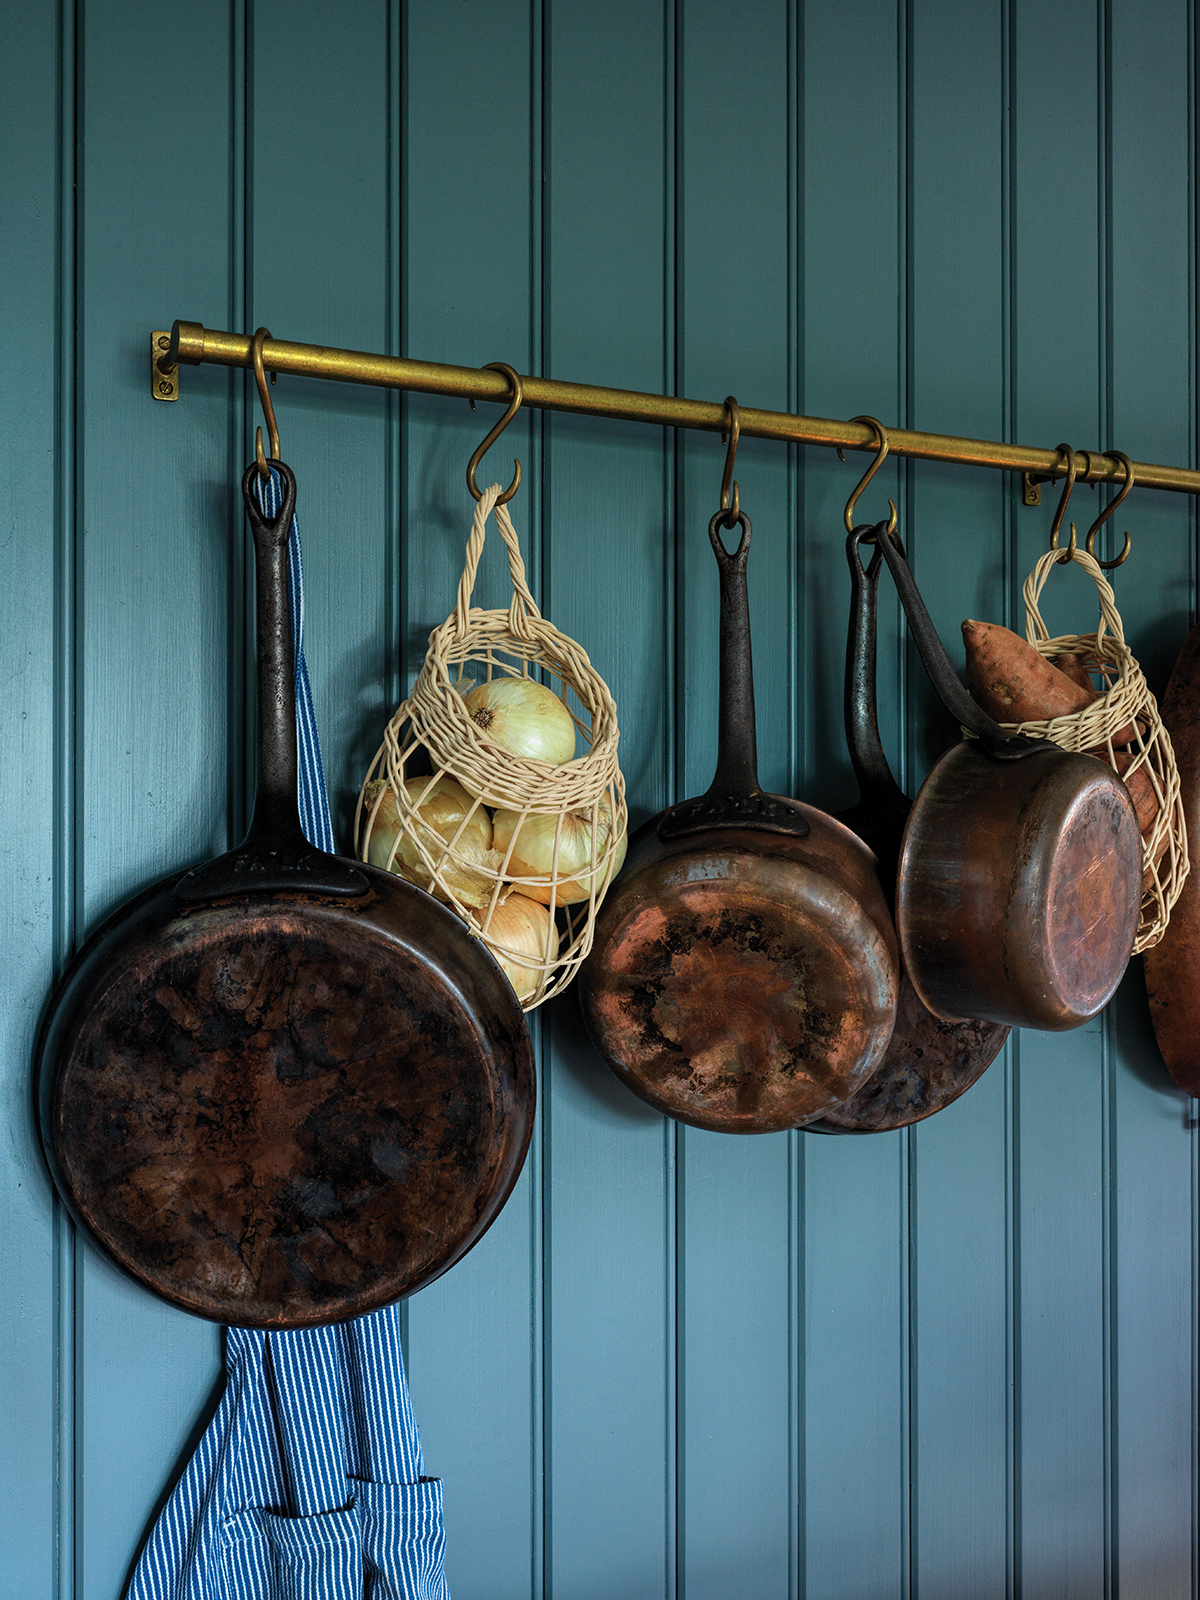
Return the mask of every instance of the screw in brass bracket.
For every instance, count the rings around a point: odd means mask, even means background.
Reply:
[[[178,364],[166,365],[171,343],[171,331],[153,331],[151,338],[151,378],[153,398],[160,401],[175,401],[180,397]]]
[[[1031,473],[1027,472],[1022,474],[1022,484],[1023,488],[1022,503],[1028,507],[1036,507],[1041,505],[1041,483],[1045,480]]]

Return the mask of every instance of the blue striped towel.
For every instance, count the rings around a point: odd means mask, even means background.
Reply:
[[[398,1305],[343,1324],[298,1332],[268,1333],[230,1327],[225,1335],[226,1387],[217,1411],[149,1536],[126,1592],[129,1600],[450,1600],[443,1572],[444,1539],[441,1483],[423,1476],[419,1437],[411,1411],[401,1349]],[[298,521],[293,520],[289,545],[289,579],[294,650],[301,823],[312,844],[333,851],[332,830],[309,680],[303,652],[303,579]],[[268,484],[257,485],[263,514],[274,517],[282,506],[282,484],[274,471]]]

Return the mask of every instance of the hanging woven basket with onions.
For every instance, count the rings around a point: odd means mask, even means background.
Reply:
[[[496,956],[527,1012],[564,989],[591,948],[596,913],[626,854],[627,807],[617,756],[619,734],[613,697],[581,647],[543,619],[528,587],[518,540],[499,485],[491,485],[478,501],[454,611],[431,635],[425,661],[409,695],[392,715],[361,791],[355,823],[359,858],[403,875],[458,911]],[[513,593],[507,610],[482,610],[470,604],[488,520],[492,513],[507,548]]]

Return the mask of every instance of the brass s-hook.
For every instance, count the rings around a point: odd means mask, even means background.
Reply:
[[[849,421],[869,423],[876,430],[877,446],[876,457],[849,497],[844,510],[844,522],[848,533],[853,531],[854,525],[853,516],[856,505],[861,495],[881,467],[889,452],[889,441],[887,431],[879,420],[870,415],[859,415]],[[894,533],[897,523],[897,511],[894,503],[889,497],[890,516],[887,528],[889,534]],[[841,460],[846,460],[841,447],[836,451]]]
[[[731,530],[737,523],[740,516],[740,506],[737,483],[732,479],[740,432],[740,412],[735,398],[731,394],[724,402],[729,418],[728,429],[722,431],[722,443],[729,437],[721,487],[720,510],[727,513],[721,526]]]
[[[1053,520],[1050,541],[1050,548],[1056,551],[1059,547],[1059,534],[1067,504],[1070,498],[1078,470],[1077,456],[1069,444],[1063,443],[1056,447],[1056,453],[1064,455],[1066,460],[1066,482]],[[1070,541],[1068,546],[1058,558],[1060,564],[1069,563],[1077,546],[1076,526],[1072,521],[1070,525]],[[1053,474],[1050,481],[1054,481]]]
[[[270,448],[270,460],[280,461],[278,429],[264,369],[263,352],[264,341],[272,336],[266,327],[259,327],[254,334],[252,344],[252,358],[255,378],[268,429]],[[256,458],[259,474],[265,482],[270,476],[270,471],[263,450],[262,430],[261,426],[256,429]]]
[[[466,473],[467,486],[475,501],[482,500],[482,492],[477,488],[476,475],[478,465],[487,451],[510,423],[522,403],[523,389],[520,377],[512,367],[502,362],[488,363],[486,370],[496,370],[502,372],[509,378],[511,393],[507,408],[502,416],[471,456]],[[521,468],[519,460],[514,459],[515,475],[509,487],[500,494],[496,504],[505,504],[513,498],[521,482]]]
[[[1125,469],[1125,482],[1119,494],[1097,518],[1088,531],[1085,542],[1088,553],[1095,557],[1094,544],[1096,536],[1102,526],[1114,513],[1131,491],[1134,485],[1133,467],[1130,458],[1122,452],[1110,451],[1106,453],[1122,463]],[[1125,531],[1123,549],[1117,557],[1108,561],[1097,560],[1100,567],[1106,570],[1110,570],[1122,564],[1130,553],[1131,543],[1129,532]]]

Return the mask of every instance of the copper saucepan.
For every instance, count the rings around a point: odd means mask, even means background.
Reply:
[[[584,1016],[596,1046],[619,1077],[648,1103],[678,1120],[715,1131],[753,1133],[797,1127],[852,1095],[870,1075],[885,1050],[895,1018],[898,961],[895,935],[870,850],[849,829],[815,808],[762,791],[758,785],[746,567],[752,527],[743,512],[736,515],[743,532],[736,552],[727,552],[717,529],[733,518],[723,511],[712,517],[708,531],[720,573],[720,730],[716,774],[706,795],[679,803],[643,825],[631,840],[626,866],[606,898],[579,984]]]
[[[1142,841],[1129,792],[1111,768],[1093,756],[1068,752],[1050,741],[1007,735],[977,706],[952,669],[896,537],[878,540],[901,596],[911,631],[931,681],[947,709],[976,737],[956,745],[938,760],[919,791],[906,824],[897,874],[896,919],[904,965],[917,994],[932,1013],[951,1022],[975,1019],[1058,1032],[1077,1027],[1096,1014],[1111,998],[1128,964],[1138,923],[1142,888]]]

